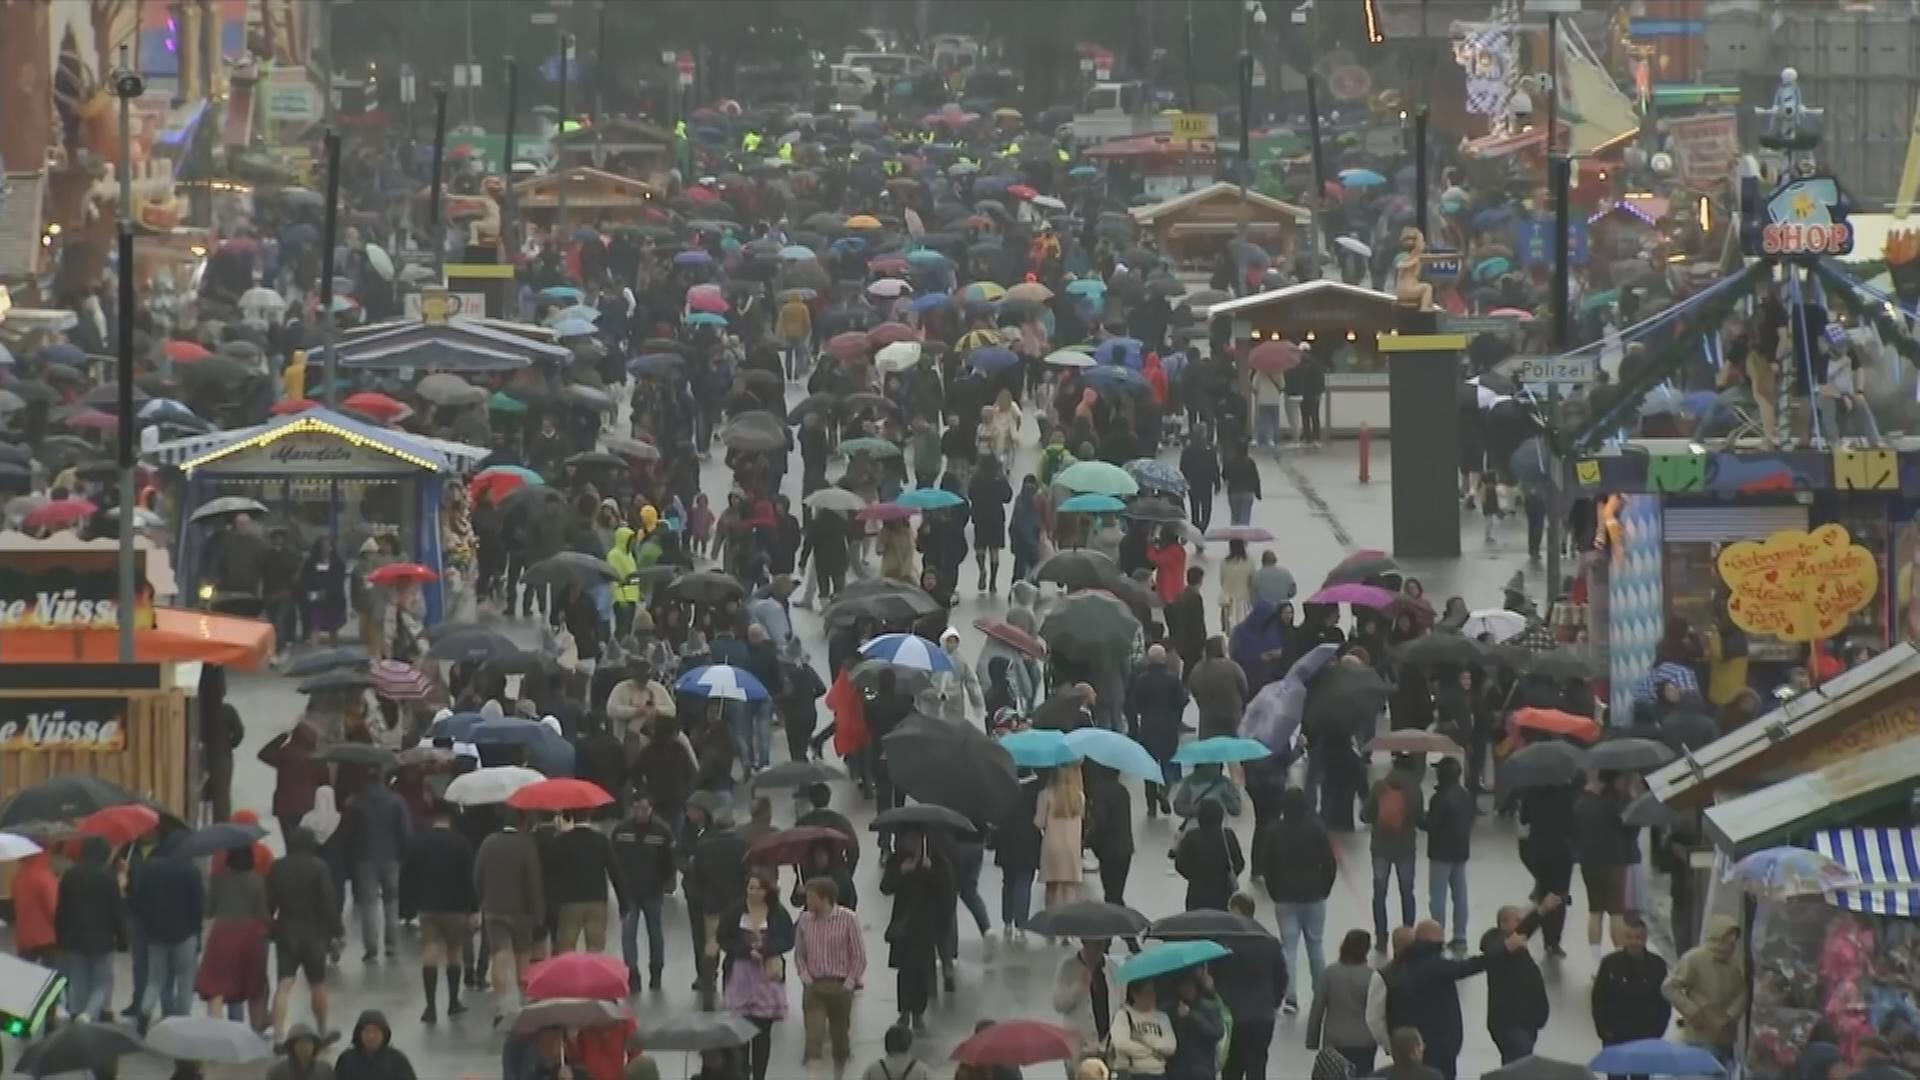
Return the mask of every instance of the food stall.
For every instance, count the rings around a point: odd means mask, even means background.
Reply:
[[[590,225],[600,222],[615,224],[641,224],[646,208],[658,198],[658,192],[651,184],[587,166],[572,166],[564,170],[543,174],[517,183],[514,188],[517,211],[527,220],[549,227],[559,224]],[[566,222],[559,221],[562,186],[565,190]]]

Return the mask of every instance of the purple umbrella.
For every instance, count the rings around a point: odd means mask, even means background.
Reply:
[[[1303,715],[1308,683],[1320,670],[1335,659],[1340,647],[1322,643],[1296,662],[1286,675],[1262,688],[1245,707],[1239,728],[1240,736],[1257,740],[1277,754],[1284,753],[1299,727]]]
[[[700,250],[681,251],[673,257],[673,263],[678,266],[706,266],[712,263],[712,257],[708,252]]]
[[[1017,365],[1020,361],[1018,355],[1004,348],[988,346],[975,349],[969,354],[969,363],[976,370],[992,372],[998,372]]]
[[[1305,603],[1318,604],[1346,604],[1383,610],[1393,602],[1395,594],[1383,588],[1355,583],[1344,583],[1326,587],[1307,599]]]

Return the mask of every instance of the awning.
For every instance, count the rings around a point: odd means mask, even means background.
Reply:
[[[271,625],[262,621],[181,609],[156,608],[154,628],[135,631],[135,663],[148,664],[198,661],[246,670],[257,668],[273,652],[274,636]],[[29,664],[118,663],[120,631],[111,628],[80,630],[9,630],[0,660],[9,665]]]
[[[1828,895],[1829,902],[1846,910],[1869,914],[1909,917],[1920,915],[1920,830],[1896,828],[1844,828],[1821,831],[1814,835],[1814,849],[1853,871],[1868,888],[1836,891]]]

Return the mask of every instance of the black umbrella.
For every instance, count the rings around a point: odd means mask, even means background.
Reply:
[[[812,394],[788,411],[787,418],[788,423],[799,424],[808,414],[817,412],[827,416],[833,415],[838,407],[839,399],[838,395],[823,392]]]
[[[1360,583],[1371,577],[1402,572],[1400,566],[1390,557],[1380,552],[1364,551],[1351,556],[1329,571],[1322,587],[1345,583]]]
[[[1085,721],[1081,711],[1088,701],[1085,693],[1076,687],[1070,686],[1059,691],[1035,708],[1032,717],[1033,726],[1052,730],[1069,731],[1082,727]]]
[[[1641,772],[1659,768],[1674,760],[1676,753],[1664,743],[1650,739],[1630,737],[1604,740],[1587,751],[1587,767],[1591,772]]]
[[[713,570],[703,570],[686,574],[675,580],[668,588],[668,595],[674,599],[706,605],[715,605],[745,596],[745,589],[741,582],[732,575]]]
[[[117,383],[106,383],[95,387],[84,395],[80,400],[83,405],[109,412],[115,412],[119,404],[119,388]],[[133,405],[137,408],[152,400],[150,396],[136,386],[132,392]]]
[[[1593,1072],[1588,1066],[1535,1055],[1530,1055],[1482,1075],[1481,1080],[1592,1080]]]
[[[1530,788],[1565,786],[1586,765],[1586,756],[1580,748],[1564,741],[1548,740],[1529,745],[1515,752],[1498,765],[1497,784],[1502,790],[1518,790]]]
[[[310,653],[296,659],[281,670],[283,674],[293,677],[308,677],[337,669],[366,665],[370,659],[366,650],[359,646],[343,646]]]
[[[1144,915],[1128,907],[1085,899],[1045,909],[1030,916],[1025,929],[1049,937],[1106,938],[1138,936],[1148,931],[1152,924]]]
[[[923,803],[945,807],[976,821],[999,821],[1022,798],[1011,755],[975,725],[951,722],[915,714],[903,721],[882,740],[891,775],[896,786]]]
[[[1091,549],[1081,548],[1058,553],[1039,565],[1034,574],[1035,582],[1053,582],[1071,590],[1106,587],[1121,576],[1118,565],[1104,554]]]
[[[1329,665],[1311,680],[1302,713],[1303,725],[1307,731],[1349,735],[1364,738],[1374,733],[1380,713],[1391,695],[1391,688],[1372,667],[1340,661]]]
[[[1522,669],[1526,674],[1551,679],[1571,679],[1586,680],[1594,677],[1594,667],[1587,658],[1572,650],[1558,648],[1538,653],[1526,653],[1527,659]]]
[[[559,586],[571,584],[587,588],[599,583],[618,581],[620,576],[613,566],[603,559],[577,552],[564,552],[538,562],[527,568],[522,580],[530,587]]]
[[[789,761],[771,767],[755,775],[750,782],[756,789],[770,789],[803,787],[818,783],[828,783],[847,780],[849,776],[842,770],[818,761]]]
[[[604,391],[593,387],[579,384],[570,384],[561,391],[562,397],[571,404],[596,411],[609,411],[615,406],[610,395]]]
[[[70,1073],[115,1072],[118,1059],[143,1052],[146,1048],[135,1035],[116,1026],[84,1022],[71,1023],[27,1046],[14,1067],[15,1072],[37,1078]]]
[[[876,816],[870,825],[870,831],[881,831],[931,829],[948,829],[961,832],[974,832],[976,827],[965,816],[944,806],[934,804],[916,803],[886,811]]]
[[[1686,815],[1662,802],[1649,790],[1643,793],[1628,803],[1622,812],[1621,819],[1624,824],[1631,826],[1670,829],[1686,822]]]
[[[607,451],[629,461],[658,461],[662,456],[659,448],[653,444],[637,439],[616,435],[603,435],[602,440],[606,445]]]
[[[341,692],[363,690],[372,686],[372,680],[367,672],[348,669],[333,669],[312,677],[299,684],[298,693],[311,694],[327,692]]]
[[[1054,649],[1072,658],[1087,662],[1097,662],[1109,659],[1124,660],[1141,628],[1141,622],[1125,602],[1114,595],[1089,590],[1073,593],[1055,604],[1040,627],[1040,636]]]
[[[757,1035],[759,1030],[752,1021],[735,1013],[713,1012],[660,1020],[640,1026],[633,1036],[633,1043],[651,1052],[696,1052],[724,1050],[745,1045]]]
[[[670,581],[687,571],[687,567],[662,563],[638,568],[626,579],[631,583],[650,586]]]
[[[594,450],[574,454],[565,459],[564,464],[570,467],[586,469],[595,468],[625,469],[629,467],[628,461],[612,453]]]
[[[784,450],[787,444],[787,431],[779,418],[762,411],[749,411],[735,416],[726,422],[719,433],[722,443],[731,449],[762,452]]]
[[[1123,516],[1137,520],[1161,523],[1183,522],[1186,518],[1185,510],[1168,500],[1153,497],[1139,498],[1127,506]]]
[[[521,651],[517,645],[499,633],[478,628],[472,628],[457,632],[433,635],[427,655],[429,659],[457,662],[478,662],[514,655]]]
[[[1147,929],[1145,936],[1166,940],[1193,939],[1221,940],[1271,937],[1275,936],[1258,922],[1238,913],[1208,909],[1197,909],[1156,920]]]
[[[883,624],[911,621],[941,611],[941,604],[923,590],[903,583],[876,578],[850,585],[835,596],[823,612],[823,618],[829,628],[849,626],[861,618],[872,618]]]
[[[315,750],[311,756],[312,760],[385,769],[395,767],[396,757],[393,751],[375,744],[349,742],[331,744]]]
[[[509,675],[523,675],[542,670],[558,670],[558,662],[537,651],[519,650],[509,654],[491,657],[482,662],[481,671],[488,674]]]
[[[225,822],[208,825],[194,830],[182,838],[174,850],[175,855],[185,858],[195,858],[249,846],[266,835],[266,830],[259,825],[234,822]]]
[[[0,804],[0,828],[12,829],[17,826],[31,823],[72,821],[109,807],[142,803],[140,797],[109,781],[89,776],[70,775],[56,777],[22,789]]]
[[[1461,667],[1479,666],[1487,661],[1486,654],[1480,644],[1459,634],[1443,631],[1437,631],[1425,635],[1393,651],[1394,659],[1403,664],[1424,665],[1449,665]]]
[[[875,412],[895,415],[899,410],[898,404],[891,399],[876,393],[860,392],[846,395],[838,402],[842,415],[853,416],[863,412]]]

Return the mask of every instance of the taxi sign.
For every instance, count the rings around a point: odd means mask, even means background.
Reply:
[[[1172,120],[1172,136],[1181,139],[1203,139],[1213,137],[1216,121],[1215,117],[1204,113],[1184,112],[1175,115]]]

